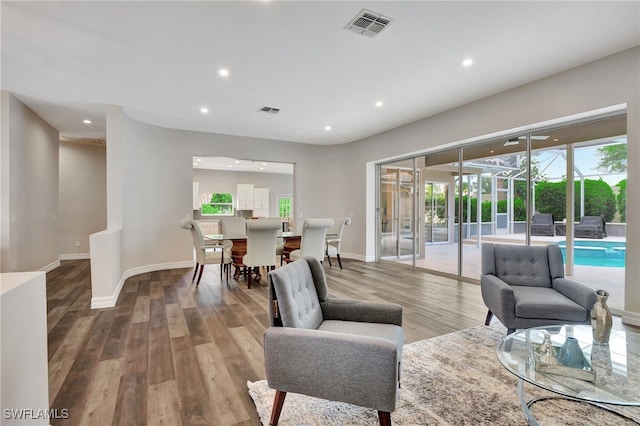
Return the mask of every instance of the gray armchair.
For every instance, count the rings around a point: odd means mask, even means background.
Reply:
[[[597,298],[593,289],[564,278],[564,271],[562,255],[559,247],[553,244],[541,246],[499,245],[484,243],[482,247],[482,262],[481,291],[484,302],[489,310],[485,322],[488,326],[494,314],[508,329],[509,334],[517,329],[556,324],[590,324],[590,311]]]
[[[276,390],[270,425],[277,425],[286,394],[292,392],[329,400],[345,402],[378,410],[380,425],[391,425],[390,413],[395,410],[398,394],[400,370],[403,346],[402,307],[393,304],[330,298],[323,267],[315,257],[305,257],[268,273],[272,328],[268,328],[264,336],[265,369],[269,386]]]

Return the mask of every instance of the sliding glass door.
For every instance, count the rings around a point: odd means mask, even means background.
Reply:
[[[380,257],[389,260],[410,260],[421,253],[420,235],[417,229],[417,205],[419,197],[416,188],[420,178],[420,172],[412,167],[406,167],[404,162],[380,166],[380,179],[379,183],[380,191],[379,199],[380,235]]]
[[[425,182],[425,244],[445,243],[449,243],[449,209],[448,205],[449,195],[449,184],[446,182]]]
[[[502,136],[460,147],[422,155],[400,162],[380,166],[380,259],[391,259],[470,280],[479,280],[481,271],[481,243],[486,242],[521,245],[559,245],[564,257],[565,275],[594,289],[604,289],[610,292],[609,305],[615,309],[624,307],[626,235],[626,113],[522,133]],[[583,220],[603,221],[603,233],[580,232]]]

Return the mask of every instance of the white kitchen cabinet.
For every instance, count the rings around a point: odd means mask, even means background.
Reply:
[[[267,217],[269,216],[269,188],[254,188],[254,199],[253,214],[254,216]]]
[[[236,189],[236,210],[254,210],[254,184],[237,184]]]

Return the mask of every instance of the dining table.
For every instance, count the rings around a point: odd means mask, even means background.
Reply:
[[[227,240],[233,243],[231,250],[232,256],[232,264],[234,267],[234,271],[233,278],[237,280],[240,276],[245,265],[242,262],[244,256],[247,252],[247,235],[210,234],[205,236],[204,234],[205,242],[212,247],[215,247],[223,241]],[[282,237],[284,242],[283,255],[285,261],[289,260],[291,252],[300,248],[301,239],[301,235],[293,232],[283,232]]]

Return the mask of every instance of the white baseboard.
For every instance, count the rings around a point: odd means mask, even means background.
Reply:
[[[49,272],[55,269],[60,266],[60,260],[57,260],[39,269],[39,271]]]
[[[85,260],[90,259],[90,253],[70,253],[68,254],[60,254],[59,257],[60,260]]]
[[[375,260],[375,257],[371,256],[368,257],[360,254],[350,253],[341,253],[341,258],[344,259],[349,259],[356,260],[364,262],[370,262]]]
[[[622,323],[632,325],[636,326],[640,326],[640,313],[625,311],[623,311],[622,316]]]
[[[194,266],[193,261],[189,261],[175,262],[159,264],[147,265],[130,269],[124,272],[118,283],[113,295],[104,297],[96,297],[91,299],[91,309],[108,308],[115,307],[117,300],[126,280],[131,277],[144,273],[162,270],[172,269],[189,268]]]

